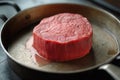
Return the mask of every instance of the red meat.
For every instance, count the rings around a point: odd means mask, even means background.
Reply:
[[[37,51],[39,54],[41,56],[46,59],[53,61],[66,61],[75,59],[80,58],[84,56],[89,53],[90,50],[92,45],[92,29],[91,25],[86,18],[80,15],[81,14],[66,13],[62,13],[46,18],[44,18],[33,30],[33,38],[34,38],[33,42],[33,46]]]

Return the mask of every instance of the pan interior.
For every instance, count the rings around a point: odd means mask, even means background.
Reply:
[[[19,37],[17,37],[13,43],[14,44],[11,44],[8,50],[9,53],[17,60],[21,63],[23,63],[23,64],[28,66],[28,65],[32,67],[34,67],[40,70],[51,71],[55,72],[58,71],[62,72],[67,71],[79,70],[86,69],[90,67],[96,66],[97,65],[103,63],[112,57],[117,53],[118,48],[116,40],[114,35],[110,33],[107,29],[100,27],[100,26],[93,23],[92,22],[93,30],[93,44],[91,50],[89,54],[82,58],[66,62],[51,62],[43,60],[39,60],[37,63],[34,57],[36,56],[31,52],[31,51],[26,48],[26,43],[32,35],[32,29],[28,30],[23,30],[20,34],[19,32]]]
[[[34,68],[38,70],[54,72],[62,72],[79,71],[83,71],[99,65],[109,61],[113,59],[118,53],[119,47],[116,38],[117,33],[116,32],[116,30],[118,30],[114,21],[107,13],[106,14],[98,10],[91,8],[83,6],[76,5],[56,4],[58,5],[51,5],[33,8],[20,13],[14,18],[5,26],[8,31],[10,32],[11,29],[11,33],[9,33],[14,40],[10,43],[9,47],[6,43],[7,47],[5,46],[6,47],[9,54],[18,62],[28,67],[30,67]],[[53,15],[58,13],[62,13],[63,12],[69,12],[82,14],[83,16],[87,17],[91,24],[92,24],[93,30],[93,42],[91,50],[89,54],[82,58],[70,61],[64,62],[51,62],[43,60],[38,58],[38,61],[35,60],[34,54],[32,54],[30,50],[26,49],[26,43],[30,38],[32,35],[32,30],[35,25],[29,26],[27,25],[33,22],[39,21],[44,17]],[[108,19],[112,19],[113,20],[108,21]],[[21,26],[25,27],[24,29],[22,28],[21,27]],[[46,13],[47,10],[50,13]],[[116,33],[116,34],[115,36],[113,33]],[[20,22],[21,20],[22,22],[22,23]],[[7,38],[6,41],[8,41]],[[10,23],[13,22],[15,23]],[[10,27],[8,26],[11,25]],[[17,25],[18,27],[15,26]],[[114,26],[116,27],[111,27]],[[7,32],[6,34],[8,34]],[[36,57],[38,57],[37,55]],[[56,8],[58,9],[55,9]],[[33,13],[34,12],[36,13]],[[20,18],[17,18],[18,17]],[[11,28],[12,27],[14,28]],[[21,29],[18,29],[19,28]]]

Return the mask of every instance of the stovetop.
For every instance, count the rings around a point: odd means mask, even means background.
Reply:
[[[17,11],[19,11],[19,9],[17,10],[14,9],[11,5],[12,3],[15,7],[16,5],[17,4],[17,6],[21,9],[20,10],[24,10],[24,9],[39,5],[49,3],[77,3],[90,5],[94,6],[93,5],[98,7],[98,6],[102,6],[100,5],[97,6],[98,3],[99,4],[98,0],[93,0],[93,2],[91,2],[87,0],[26,0],[28,1],[22,0],[0,0],[0,15],[3,14],[8,18],[10,18],[14,16],[16,13],[17,15]],[[18,76],[10,69],[10,68],[8,64],[6,59],[7,57],[1,47],[0,45],[0,80],[23,80]],[[97,72],[97,70],[94,77],[91,77],[91,79],[89,78],[91,80],[112,80],[114,79],[110,76],[104,71]],[[104,8],[113,13],[114,15],[119,16],[120,19],[120,15],[116,14],[116,10],[114,14],[113,10],[114,11],[113,9],[112,11],[110,7],[105,8],[107,7],[102,7],[100,8]],[[0,27],[2,26],[4,22],[0,19]],[[6,3],[6,2],[10,2],[11,4]],[[86,79],[81,79],[84,80]],[[15,2],[16,4],[14,4]],[[5,4],[2,4],[3,3]],[[118,62],[117,63],[118,65]],[[87,75],[86,76],[87,78]]]

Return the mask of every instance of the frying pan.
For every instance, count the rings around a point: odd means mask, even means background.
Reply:
[[[60,3],[58,4],[48,4],[42,5],[24,10],[20,12],[16,15],[10,19],[5,22],[2,28],[1,33],[1,45],[8,57],[8,62],[10,66],[18,75],[24,79],[30,80],[37,79],[73,79],[77,78],[81,76],[85,76],[87,74],[94,75],[94,71],[96,71],[96,69],[101,69],[105,70],[111,74],[115,79],[120,79],[120,74],[115,72],[120,70],[117,66],[116,66],[112,64],[108,64],[119,55],[120,43],[120,21],[114,16],[108,12],[98,8],[90,6],[77,4],[73,4],[69,3],[69,4],[64,3]],[[30,65],[33,63],[27,64],[27,60],[28,56],[21,56],[24,52],[20,46],[25,46],[26,43],[32,35],[32,29],[33,29],[35,25],[37,25],[40,20],[46,17],[47,17],[60,13],[64,13],[62,12],[76,13],[81,14],[89,20],[92,25],[93,29],[93,44],[90,53],[84,57],[76,60],[65,62],[47,62],[49,63],[43,65],[42,67],[36,64],[34,64],[38,66]],[[13,54],[17,55],[17,57],[16,58]]]

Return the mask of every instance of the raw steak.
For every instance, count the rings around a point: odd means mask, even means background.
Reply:
[[[80,58],[84,56],[89,53],[90,50],[92,45],[92,29],[91,25],[87,19],[81,15],[80,14],[66,13],[62,13],[46,18],[44,18],[33,30],[33,47],[36,49],[40,56],[48,60],[55,61],[66,61],[75,59]]]

